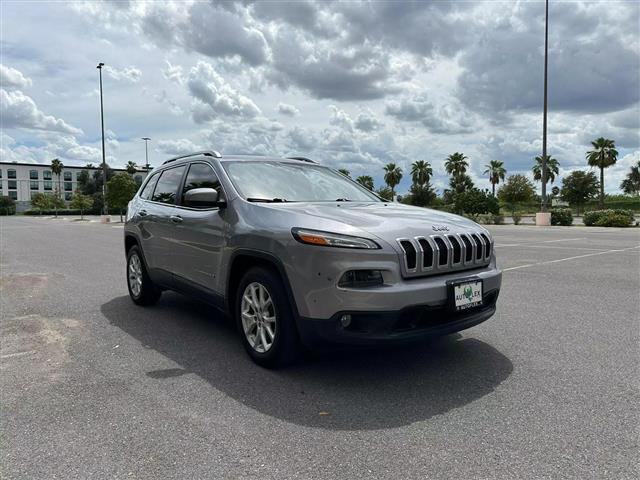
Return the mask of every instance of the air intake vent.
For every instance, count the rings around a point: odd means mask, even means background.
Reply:
[[[488,238],[485,234],[481,234],[481,236],[484,241],[486,246],[485,251],[485,258],[489,258],[491,254],[491,243]]]
[[[440,266],[446,266],[448,263],[448,250],[447,246],[442,238],[438,237],[434,237],[434,240],[439,251],[439,255],[438,264]]]
[[[423,269],[433,268],[433,250],[429,242],[424,239],[419,239],[418,241],[422,249],[423,253]]]
[[[467,235],[462,235],[461,237],[464,244],[465,250],[465,262],[470,263],[473,259],[473,247]]]
[[[450,241],[453,248],[453,263],[456,264],[460,263],[462,255],[460,242],[459,241],[455,236],[448,236],[449,241]]]
[[[417,260],[417,254],[416,250],[414,246],[410,241],[406,240],[402,240],[400,243],[405,253],[406,262],[408,270],[413,270],[416,268]]]
[[[476,245],[476,260],[481,260],[483,257],[483,244],[479,237],[475,234],[473,234],[472,237]]]

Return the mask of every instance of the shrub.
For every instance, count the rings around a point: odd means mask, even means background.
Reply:
[[[521,213],[517,212],[515,212],[512,214],[512,218],[515,225],[519,225],[521,221],[522,217]]]
[[[629,227],[634,221],[634,216],[632,210],[597,210],[593,211],[585,212],[583,219],[583,223],[587,226],[618,227]]]
[[[42,210],[28,210],[24,212],[24,215],[54,215],[57,211],[54,209],[44,209]],[[58,209],[57,212],[58,215],[79,215],[81,210],[68,209]]]
[[[0,196],[0,215],[15,215],[15,201],[7,196]]]
[[[499,211],[499,205],[497,200],[488,190],[482,191],[476,188],[463,192],[454,194],[454,207],[457,213],[463,213],[467,215],[474,215],[491,213],[496,215]]]
[[[504,217],[500,214],[493,214],[492,217],[493,224],[500,225],[504,223]]]
[[[551,225],[555,225],[568,226],[572,225],[573,221],[573,217],[571,209],[565,208],[555,208],[550,210],[551,216]]]

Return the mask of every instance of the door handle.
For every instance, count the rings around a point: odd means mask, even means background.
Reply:
[[[174,215],[170,216],[170,218],[173,223],[181,223],[183,220],[181,216],[177,215]]]
[[[139,216],[143,217],[148,215],[148,212],[145,210],[140,210],[138,213]]]

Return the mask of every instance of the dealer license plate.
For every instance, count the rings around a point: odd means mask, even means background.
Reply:
[[[464,282],[453,284],[453,300],[452,304],[456,312],[480,306],[482,305],[483,291],[483,287],[481,279],[472,281]]]

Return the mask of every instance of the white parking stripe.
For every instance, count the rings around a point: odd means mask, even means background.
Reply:
[[[22,356],[30,354],[35,353],[35,350],[30,350],[32,351],[25,351],[8,354],[2,355],[0,355],[0,359],[4,359],[9,358]]]
[[[579,240],[583,240],[586,238],[582,237],[581,238],[577,238],[561,239],[551,240],[543,241],[540,243],[548,243],[563,242]]]
[[[636,246],[623,249],[616,249],[587,254],[559,259],[529,264],[522,265],[503,269],[503,272],[513,270],[531,267],[534,266],[544,265],[562,262],[570,260],[578,259],[588,257],[601,255],[611,253],[622,252],[636,249],[640,248],[640,246]]]

